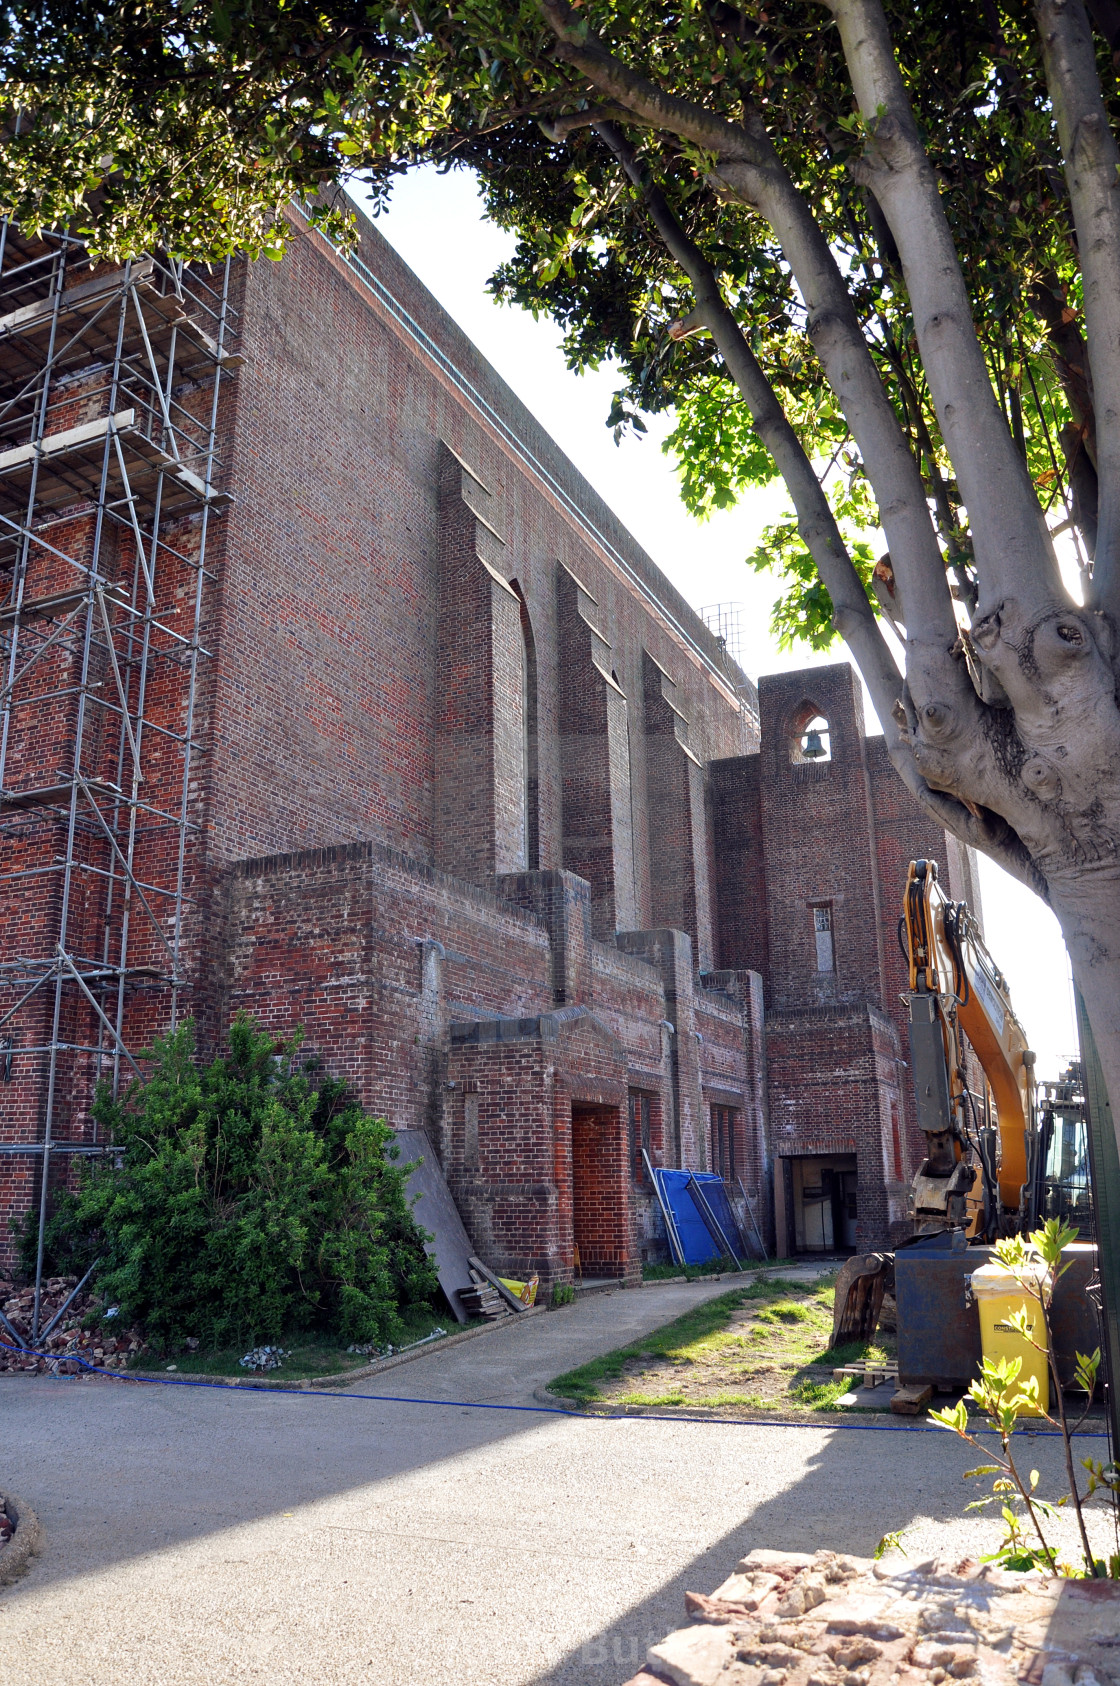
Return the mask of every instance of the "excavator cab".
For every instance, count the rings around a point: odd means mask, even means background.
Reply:
[[[1077,1230],[1081,1242],[1095,1241],[1096,1235],[1090,1178],[1087,1112],[1080,1061],[1074,1062],[1057,1082],[1045,1082],[1040,1110],[1037,1207],[1039,1222],[1055,1217]]]

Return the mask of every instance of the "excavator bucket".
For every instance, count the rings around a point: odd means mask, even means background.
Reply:
[[[885,1294],[893,1290],[893,1254],[871,1253],[849,1258],[839,1272],[835,1291],[832,1348],[851,1342],[871,1340],[877,1328]]]

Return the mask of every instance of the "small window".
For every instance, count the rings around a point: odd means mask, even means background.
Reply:
[[[795,764],[822,764],[831,761],[831,747],[829,723],[825,717],[807,708],[800,712],[796,720],[790,746],[790,760]]]
[[[816,969],[818,973],[831,973],[835,970],[831,907],[827,905],[819,905],[812,908],[816,956]]]
[[[632,1176],[636,1184],[649,1186],[649,1178],[646,1166],[646,1157],[650,1157],[652,1164],[651,1143],[651,1097],[646,1093],[635,1090],[629,1090],[629,1114]]]
[[[464,1094],[464,1164],[467,1169],[479,1169],[479,1094],[475,1092]]]
[[[738,1132],[738,1109],[714,1103],[711,1107],[711,1168],[720,1175],[725,1182],[733,1183],[738,1175],[736,1144]]]

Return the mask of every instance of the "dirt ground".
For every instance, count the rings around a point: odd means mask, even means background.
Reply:
[[[552,1382],[549,1390],[584,1403],[670,1410],[777,1411],[804,1414],[831,1409],[852,1384],[833,1380],[833,1368],[860,1360],[882,1361],[893,1357],[893,1342],[882,1336],[874,1343],[831,1348],[834,1277],[806,1283],[770,1277],[721,1296],[641,1340],[592,1362]]]

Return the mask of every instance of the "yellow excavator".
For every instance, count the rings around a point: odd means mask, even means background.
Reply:
[[[992,1256],[991,1245],[1003,1236],[1028,1233],[1055,1210],[1063,1191],[1055,1184],[1051,1141],[1069,1157],[1068,1138],[1077,1125],[1080,1103],[1064,1090],[1064,1111],[1049,1103],[1038,1109],[1034,1054],[1012,1006],[1006,980],[988,950],[971,909],[945,895],[935,862],[918,860],[910,863],[898,936],[909,967],[908,1011],[911,1065],[918,1116],[927,1149],[911,1188],[912,1236],[890,1253],[875,1253],[847,1261],[837,1282],[833,1345],[872,1336],[885,1295],[893,1293],[897,1307],[899,1382],[903,1389],[929,1385],[950,1390],[967,1384],[979,1366],[979,1324],[967,1287],[970,1274]],[[1057,1351],[1094,1336],[1092,1306],[1085,1291],[1094,1267],[1095,1248],[1083,1242],[1070,1249],[1072,1263],[1055,1306]]]
[[[966,903],[950,901],[941,886],[936,861],[915,861],[909,866],[900,931],[909,967],[909,1032],[918,1124],[926,1138],[926,1156],[912,1184],[912,1211],[919,1236],[961,1225],[968,1238],[992,1239],[1032,1229],[1037,1223],[1039,1131],[1034,1076],[1035,1056],[1011,1004],[1007,983],[983,941],[977,922]],[[984,1077],[979,1091],[970,1084],[969,1046]]]

